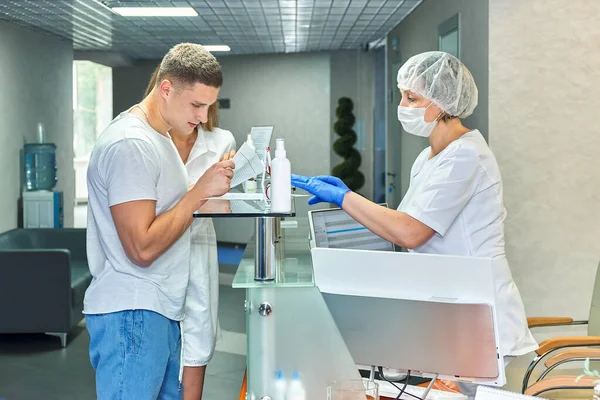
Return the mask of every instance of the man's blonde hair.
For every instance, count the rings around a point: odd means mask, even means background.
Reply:
[[[160,65],[157,77],[157,83],[162,82],[165,78],[169,80],[177,87],[192,85],[199,83],[216,88],[220,88],[223,82],[223,78],[220,64],[213,55],[201,46],[197,44],[189,43],[182,43],[172,47],[164,57]]]

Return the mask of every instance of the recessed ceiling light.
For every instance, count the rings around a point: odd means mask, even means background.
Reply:
[[[202,45],[207,51],[212,52],[226,52],[231,50],[229,46],[225,45]]]
[[[198,16],[198,14],[193,7],[112,7],[112,10],[118,14],[125,17],[181,17]]]

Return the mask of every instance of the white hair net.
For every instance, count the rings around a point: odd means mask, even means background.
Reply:
[[[444,52],[433,51],[419,54],[412,57],[399,69],[397,77],[398,89],[409,90],[430,100],[448,114],[462,118],[469,117],[477,105],[478,99],[478,91],[472,76],[464,64],[454,56]]]

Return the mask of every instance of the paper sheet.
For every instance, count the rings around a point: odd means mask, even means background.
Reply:
[[[265,155],[266,151],[265,149],[270,146],[270,141],[272,136],[273,130],[273,126],[256,126],[251,128],[251,132],[250,133],[255,146],[257,155],[258,155],[260,160],[264,160]]]
[[[232,192],[228,192],[222,196],[216,197],[207,198],[206,200],[236,200],[255,201],[264,200],[265,196],[260,193],[248,193]]]
[[[230,187],[233,188],[247,180],[254,178],[263,171],[264,167],[262,162],[253,148],[245,142],[239,149],[232,160],[235,164],[235,167],[233,179],[231,180]]]
[[[251,193],[239,192],[229,192],[223,195],[218,197],[212,197],[203,199],[206,200],[235,200],[254,201],[258,201],[265,200],[266,196],[260,193]],[[295,197],[301,198],[310,197],[310,195],[304,194],[292,194],[292,197],[297,198]]]
[[[476,400],[533,400],[537,399],[541,400],[541,398],[508,391],[489,387],[479,386],[477,389],[475,397]]]
[[[264,209],[259,206],[254,202],[240,201],[235,201],[230,204],[231,209],[234,214],[241,213],[239,214],[245,213],[249,214],[250,213],[265,213]]]

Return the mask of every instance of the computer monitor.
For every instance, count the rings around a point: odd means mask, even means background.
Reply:
[[[313,210],[309,211],[309,220],[311,239],[311,247],[351,249],[363,250],[394,251],[394,244],[388,240],[384,239],[370,231],[364,226],[354,219],[342,209],[338,208],[330,208],[332,209]]]
[[[500,386],[505,383],[503,354],[499,347],[500,338],[497,326],[495,287],[493,271],[495,267],[493,259],[461,256],[319,248],[311,248],[315,284],[319,289],[355,363],[367,366],[372,365],[411,371],[427,375],[440,374],[441,379],[446,379]]]

